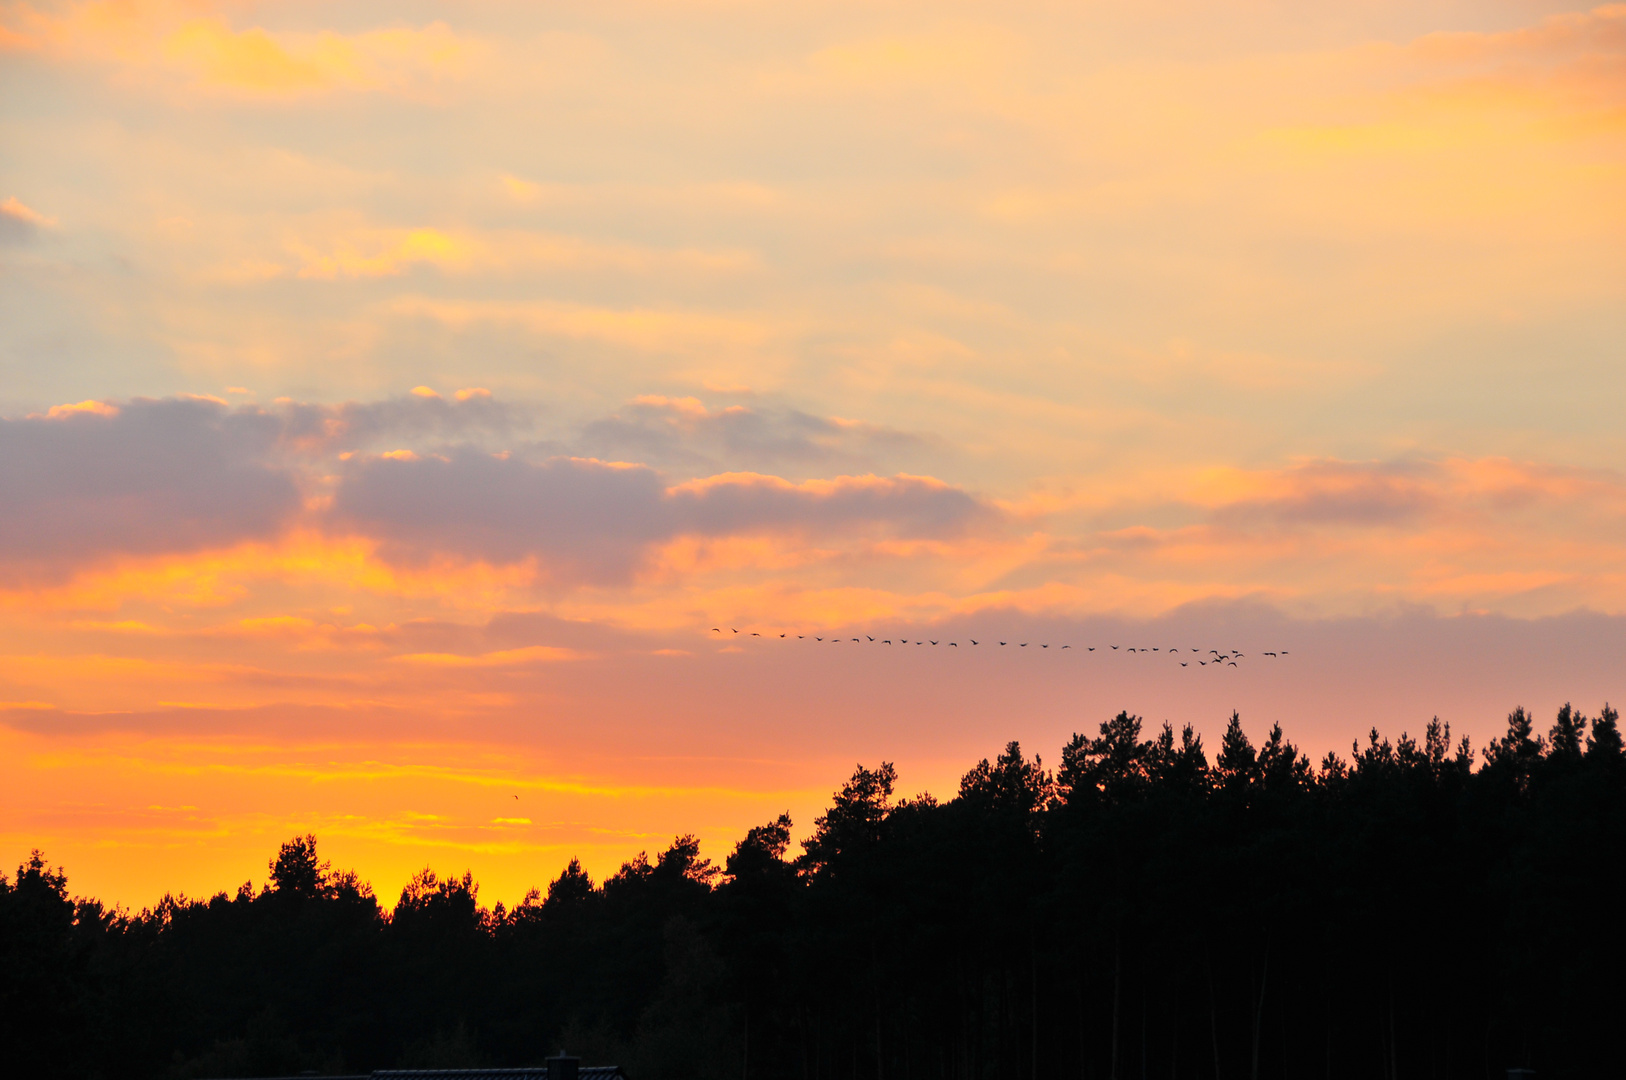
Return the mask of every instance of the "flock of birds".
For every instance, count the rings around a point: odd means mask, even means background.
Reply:
[[[1110,645],[1109,650],[1138,655],[1156,653],[1178,660],[1180,667],[1188,667],[1194,662],[1200,667],[1236,667],[1248,655],[1236,649],[1227,650],[1190,648],[1186,651],[1192,655],[1189,659],[1179,660],[1177,655],[1182,651],[1177,647],[1125,647]],[[811,635],[811,639],[815,643],[852,643],[867,644],[960,647],[959,641],[942,639],[891,639],[865,635],[849,637]],[[734,628],[713,627],[710,632],[726,637],[743,635],[751,637],[808,640],[810,635],[751,631],[744,631]],[[969,647],[1010,647],[1026,648],[1033,644],[1042,649],[1052,648],[1050,643],[985,639],[968,639]],[[1290,655],[1287,649],[1260,652],[1261,657],[1277,659]],[[1080,646],[1080,651],[1097,652],[1097,646]],[[1074,649],[1071,644],[1060,644],[1057,651]]]

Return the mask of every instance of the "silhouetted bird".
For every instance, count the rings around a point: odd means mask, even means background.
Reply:
[[[1088,651],[1095,651],[1095,647],[1088,647]]]
[[[859,638],[855,637],[851,639],[851,640],[856,643],[862,643]]]
[[[871,636],[866,635],[866,636],[870,642],[873,642],[877,639],[875,639]]]
[[[712,632],[720,632],[720,628],[711,628]]]
[[[1265,656],[1275,657],[1278,655],[1272,651],[1268,651],[1261,654]]]
[[[885,639],[883,643],[891,646],[892,642],[890,639]]]
[[[782,637],[786,636],[783,634],[778,635],[781,637]]]
[[[1043,648],[1047,648],[1050,646],[1047,644],[1041,644],[1042,649]]]
[[[1288,651],[1286,650],[1282,650],[1281,653],[1282,656],[1288,655]]]
[[[932,639],[931,644],[934,645],[934,646],[938,644],[938,641]]]
[[[999,642],[1000,646],[1004,646],[1008,643],[1004,641]]]
[[[1118,650],[1119,646],[1115,645],[1111,647],[1114,651]]]
[[[739,632],[737,629],[731,628],[731,630],[734,634],[738,634]]]
[[[1188,662],[1180,662],[1180,666],[1184,667],[1188,666]]]
[[[816,640],[822,642],[824,639],[821,637],[816,637]]]
[[[1200,666],[1206,666],[1207,661],[1199,661]]]
[[[1229,662],[1229,666],[1238,666],[1234,660]]]
[[[971,639],[971,644],[976,645],[980,644],[975,640],[975,639]]]
[[[957,647],[957,642],[951,642],[949,643],[951,647]]]
[[[1072,647],[1069,645],[1064,645],[1060,648],[1067,649]]]
[[[761,636],[760,633],[756,632],[752,632],[750,636]]]

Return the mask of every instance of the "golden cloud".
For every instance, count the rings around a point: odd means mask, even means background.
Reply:
[[[455,35],[444,23],[436,22],[420,27],[392,27],[356,34],[275,32],[260,26],[236,30],[223,15],[199,12],[199,5],[161,0],[94,1],[41,10],[22,4],[12,7],[6,24],[0,24],[0,47],[39,51],[67,60],[84,60],[114,67],[126,76],[180,79],[191,89],[242,97],[284,99],[338,91],[414,93],[461,71],[474,44]]]

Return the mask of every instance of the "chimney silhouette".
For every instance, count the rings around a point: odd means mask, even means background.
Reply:
[[[580,1062],[579,1058],[569,1055],[562,1049],[558,1055],[545,1059],[547,1070],[547,1080],[577,1080]]]

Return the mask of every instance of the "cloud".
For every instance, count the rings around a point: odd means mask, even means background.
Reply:
[[[17,4],[0,27],[0,47],[41,52],[57,58],[98,62],[127,74],[183,81],[188,88],[240,97],[287,99],[337,91],[417,93],[444,77],[459,73],[474,45],[437,21],[421,27],[390,27],[356,34],[275,32],[260,26],[236,30],[225,17],[201,11],[197,5],[156,0],[67,4],[44,10]]]
[[[1279,525],[1393,526],[1411,523],[1440,505],[1444,496],[1440,483],[1443,467],[1433,462],[1372,463],[1323,461],[1302,465],[1284,473],[1256,480],[1268,491],[1238,499],[1216,509],[1214,516],[1217,521],[1239,525],[1266,522]]]
[[[762,533],[828,535],[844,531],[895,537],[957,533],[996,514],[969,494],[929,478],[864,476],[797,483],[758,474],[727,474],[669,487],[656,469],[566,456],[535,464],[512,456],[457,450],[445,455],[426,457],[370,456],[349,461],[333,503],[333,523],[380,539],[387,555],[420,559],[443,555],[507,563],[537,557],[556,575],[576,574],[601,583],[625,578],[636,570],[654,545],[681,535],[723,536]]]
[[[1587,515],[1626,516],[1626,478],[1605,471],[1569,468],[1502,458],[1466,459],[1450,458],[1383,462],[1309,461],[1280,470],[1213,470],[1199,484],[1199,499],[1212,505],[1212,521],[1239,527],[1431,528],[1476,521],[1491,529],[1497,520],[1507,525],[1526,512],[1586,511]]]
[[[56,219],[42,214],[26,205],[14,196],[8,196],[0,205],[0,245],[19,245],[33,241],[42,229],[53,227],[57,224]]]
[[[374,401],[330,404],[278,401],[270,409],[283,425],[285,442],[303,454],[312,456],[400,447],[405,442],[419,449],[432,449],[445,443],[497,448],[533,430],[536,420],[534,411],[494,398],[490,392],[477,387],[461,388],[445,396],[428,387],[419,387],[405,395]]]
[[[57,407],[45,415],[0,422],[0,574],[7,577],[58,576],[77,563],[115,555],[143,555],[191,551],[272,535],[299,510],[300,496],[291,473],[268,462],[281,432],[278,421],[254,411],[233,411],[203,399],[138,400],[113,408],[97,401]]]
[[[711,409],[696,397],[641,396],[608,417],[588,424],[576,441],[583,451],[594,456],[634,460],[696,472],[741,469],[759,471],[788,469],[804,475],[815,472],[873,470],[924,457],[927,451],[936,451],[939,461],[947,448],[923,437],[859,421],[816,416],[796,409],[739,405]]]

